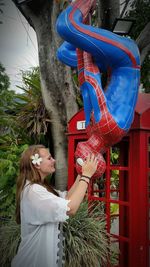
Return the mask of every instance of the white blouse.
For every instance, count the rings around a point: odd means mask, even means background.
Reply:
[[[61,266],[61,262],[58,255],[62,255],[61,248],[62,250],[62,245],[59,244],[60,240],[59,241],[60,231],[58,228],[60,222],[64,222],[68,219],[67,212],[69,209],[68,204],[69,200],[64,199],[65,195],[65,192],[56,191],[59,193],[60,197],[57,196],[52,193],[48,192],[47,189],[40,185],[36,184],[31,185],[28,181],[25,186],[22,194],[21,205],[21,242],[19,246],[18,252],[12,261],[11,267],[56,267]]]

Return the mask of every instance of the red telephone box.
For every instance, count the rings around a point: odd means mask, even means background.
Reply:
[[[123,138],[121,142],[115,145],[107,151],[105,155],[106,163],[106,171],[102,178],[92,183],[89,189],[88,196],[88,200],[90,201],[94,200],[103,202],[105,208],[108,232],[111,233],[114,244],[118,247],[118,263],[113,266],[126,267],[146,267],[150,266],[150,220],[149,216],[150,212],[150,94],[139,94],[138,101],[135,112],[135,117],[130,130],[127,135]],[[85,122],[84,111],[82,109],[72,117],[68,124],[68,188],[70,188],[74,181],[76,176],[74,157],[74,153],[78,142],[88,139],[87,138],[85,127]]]

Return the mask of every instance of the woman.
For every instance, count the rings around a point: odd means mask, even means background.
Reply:
[[[60,242],[59,236],[61,236],[59,228],[61,222],[67,221],[68,216],[75,214],[79,207],[84,197],[90,180],[97,168],[97,158],[93,155],[89,155],[84,163],[82,167],[82,176],[78,176],[73,186],[65,196],[65,192],[56,191],[46,182],[45,178],[50,174],[55,173],[55,161],[49,152],[49,150],[42,145],[35,145],[29,147],[23,154],[20,163],[20,173],[17,182],[17,189],[16,198],[17,202],[16,211],[16,219],[17,223],[21,223],[21,242],[17,254],[12,262],[12,267],[51,267],[62,266],[62,244],[59,244]]]

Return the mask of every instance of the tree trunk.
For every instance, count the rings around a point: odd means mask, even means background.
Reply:
[[[149,38],[150,34],[150,21],[145,27],[136,40],[136,42],[139,48],[141,56],[141,65],[144,61],[144,60],[150,51],[150,42]]]
[[[53,144],[54,152],[54,156],[56,160],[56,165],[55,182],[56,188],[62,190],[66,189],[67,181],[67,147],[66,128],[68,120],[77,112],[78,108],[76,103],[76,99],[75,92],[71,76],[71,71],[69,67],[67,67],[59,62],[56,57],[56,51],[60,44],[60,40],[55,30],[55,25],[56,19],[60,11],[58,3],[54,0],[54,1],[47,0],[42,3],[38,9],[37,3],[32,5],[29,3],[21,5],[24,15],[30,19],[35,30],[37,37],[39,56],[40,71],[42,88],[42,93],[45,105],[49,113],[51,121],[52,140]]]
[[[100,10],[101,10],[100,14],[101,12],[100,18],[101,16],[102,27],[106,29],[111,30],[114,22],[115,18],[119,17],[119,15],[120,1],[118,0],[108,0],[102,1],[104,0],[99,0]]]

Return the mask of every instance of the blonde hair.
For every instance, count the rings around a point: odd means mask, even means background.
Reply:
[[[45,149],[47,148],[43,145],[33,145],[23,152],[23,153],[20,160],[20,166],[19,175],[17,179],[16,194],[16,221],[19,225],[21,221],[20,214],[20,207],[21,193],[25,185],[27,179],[32,184],[36,183],[41,185],[45,187],[48,191],[53,193],[58,196],[57,192],[50,186],[46,180],[45,179],[42,183],[40,174],[37,168],[35,168],[34,164],[32,164],[31,156],[35,154],[36,153],[40,153],[40,149],[45,148]]]

